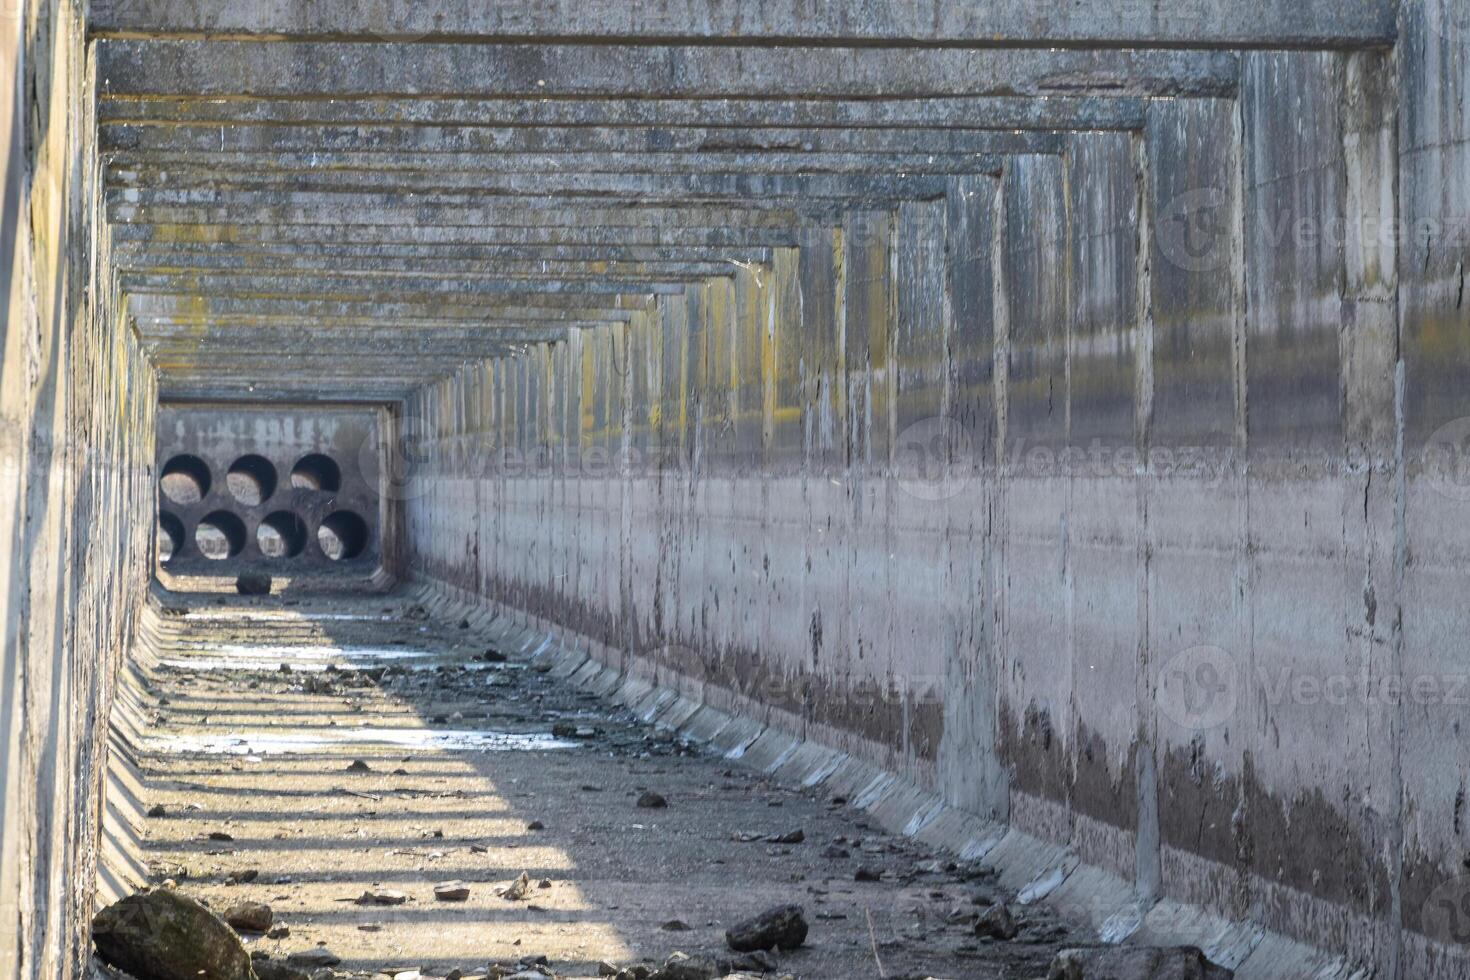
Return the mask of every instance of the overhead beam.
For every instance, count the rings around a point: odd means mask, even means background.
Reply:
[[[733,38],[776,44],[790,43],[1001,46],[1018,45],[1166,44],[1174,46],[1281,47],[1379,45],[1394,39],[1397,6],[1389,0],[1259,0],[1245,8],[1208,0],[1171,0],[1166,4],[1134,0],[1105,0],[1084,5],[1068,0],[998,0],[976,4],[944,0],[897,0],[886,4],[855,0],[814,4],[797,0],[709,0],[696,6],[676,3],[631,3],[611,0],[442,0],[433,4],[406,0],[301,3],[289,0],[93,0],[88,26],[94,35],[213,37],[404,39],[431,37],[469,41],[550,37],[641,43],[650,38],[721,44]]]
[[[492,44],[368,44],[321,42],[282,44],[247,41],[104,40],[98,43],[98,91],[107,95],[286,98],[446,97],[492,99],[576,97],[705,98],[773,97],[920,98],[1103,91],[1135,95],[1231,95],[1239,80],[1239,56],[1229,51],[1113,50],[931,50],[920,52],[880,48],[807,48]]]
[[[733,128],[714,126],[598,126],[476,127],[373,124],[369,125],[275,124],[232,125],[222,131],[218,125],[184,124],[166,126],[118,123],[99,126],[99,150],[111,159],[172,159],[166,154],[180,154],[198,162],[269,159],[268,155],[361,158],[390,161],[401,155],[431,154],[434,162],[449,162],[486,154],[539,154],[558,163],[575,162],[584,154],[589,165],[612,153],[659,159],[672,155],[698,154],[720,160],[758,154],[777,161],[784,154],[817,166],[823,154],[912,154],[916,153],[981,154],[1055,151],[1062,138],[1056,131],[1021,131],[955,127],[867,128],[806,126]]]
[[[513,127],[517,128],[675,126],[746,130],[756,127],[863,129],[921,128],[1138,130],[1144,123],[1147,99],[1117,93],[930,97],[915,99],[850,99],[839,96],[809,99],[673,99],[609,98],[502,100],[448,98],[306,99],[197,99],[186,97],[127,97],[103,92],[97,106],[98,121],[163,126],[198,123],[212,126],[223,142],[232,128],[260,125],[319,126]]]
[[[565,320],[628,320],[634,312],[651,308],[651,295],[599,297],[606,305],[587,307],[585,296],[538,295],[531,301],[519,301],[514,297],[488,297],[485,302],[468,302],[460,298],[438,298],[426,317],[424,304],[405,302],[399,299],[379,302],[307,295],[297,298],[159,294],[136,294],[129,296],[129,310],[135,317],[167,316],[207,318],[263,314],[302,317],[329,317],[392,320],[403,318],[441,319],[469,322],[486,322],[509,318],[551,321],[559,315]]]

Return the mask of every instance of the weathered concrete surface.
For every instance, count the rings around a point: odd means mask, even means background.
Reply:
[[[348,19],[336,11],[277,2],[239,5],[217,0],[98,0],[89,26],[98,35],[176,35],[395,38],[575,37],[629,41],[664,38],[722,41],[734,37],[785,43],[795,40],[905,44],[957,43],[966,45],[1163,43],[1175,46],[1264,46],[1297,47],[1316,44],[1385,44],[1394,38],[1396,6],[1388,0],[1273,0],[1255,5],[1248,16],[1203,0],[1181,0],[1166,8],[1124,0],[1081,7],[1063,0],[1046,0],[1021,6],[994,4],[973,7],[941,0],[871,5],[764,3],[756,11],[734,0],[698,4],[658,3],[630,6],[605,2],[447,3],[429,7],[390,0],[361,4]]]
[[[1445,527],[1413,562],[1412,529],[1454,522],[1460,502],[1407,462],[1455,412],[1447,380],[1457,333],[1399,305],[1392,215],[1447,223],[1457,117],[1438,93],[1466,34],[1425,28],[1423,16],[1464,20],[1440,8],[1405,12],[1418,34],[1398,54],[1253,53],[1242,56],[1239,98],[1159,101],[1137,133],[1074,139],[1063,156],[1015,155],[998,180],[982,174],[950,181],[944,208],[899,203],[861,236],[830,220],[827,246],[809,237],[748,271],[657,298],[650,313],[457,373],[407,403],[426,433],[420,470],[407,489],[413,567],[420,575],[517,611],[610,664],[868,761],[1081,859],[1058,876],[1057,901],[1083,906],[1098,871],[1126,878],[1144,905],[1165,896],[1266,930],[1243,942],[1261,975],[1296,975],[1271,933],[1327,948],[1387,975],[1464,975],[1470,964],[1441,908],[1462,893],[1458,765],[1445,754],[1466,719],[1466,674],[1434,646],[1459,628],[1447,596],[1457,532]],[[1413,294],[1428,310],[1454,308],[1463,241],[1430,234],[1406,269],[1441,278]],[[1425,148],[1394,147],[1394,116],[1411,112]],[[1411,344],[1428,335],[1439,346],[1416,362]],[[1416,404],[1431,420],[1410,437]],[[1417,626],[1399,595],[1414,588]],[[1406,372],[1395,382],[1400,324]],[[1394,72],[1424,73],[1395,89]]]
[[[672,952],[732,960],[724,929],[776,905],[802,904],[810,933],[801,948],[774,954],[782,971],[835,980],[887,973],[1025,980],[1041,976],[1059,945],[1088,941],[1041,908],[1017,908],[1023,932],[1014,942],[992,943],[974,936],[975,894],[997,902],[1011,897],[1000,883],[913,841],[885,834],[868,815],[831,799],[839,790],[786,784],[743,762],[609,706],[546,668],[553,662],[513,650],[507,663],[483,663],[479,656],[509,635],[485,617],[420,620],[413,597],[232,601],[229,607],[162,594],[148,610],[127,698],[128,754],[138,762],[145,803],[163,810],[137,824],[154,882],[168,878],[218,912],[242,900],[268,903],[288,937],[245,936],[248,948],[280,959],[322,943],[341,958],[341,975],[422,970],[431,977],[544,955],[559,977],[596,977],[599,963],[662,962]],[[466,902],[437,902],[433,886],[452,880],[469,885]],[[494,893],[528,871],[532,890],[521,902]],[[399,892],[402,904],[358,903],[363,893]],[[649,790],[664,796],[666,807],[640,809],[637,798]],[[882,873],[879,882],[855,881],[859,867]],[[772,843],[799,830],[803,839]]]
[[[394,579],[400,546],[393,532],[398,526],[396,501],[381,492],[383,447],[392,420],[385,409],[356,406],[319,406],[308,409],[261,409],[238,406],[164,404],[157,413],[156,473],[166,473],[172,460],[204,463],[205,494],[172,501],[165,487],[159,495],[159,514],[178,537],[171,556],[157,569],[161,581],[179,591],[189,579],[263,574],[275,579],[279,588],[379,589]],[[240,553],[218,561],[203,554],[194,540],[200,522],[220,512],[239,518],[243,539]],[[337,561],[327,555],[319,540],[318,529],[344,513],[360,518],[367,533],[356,554]],[[260,527],[280,525],[284,554],[265,554],[260,543]],[[321,457],[334,480],[324,486],[313,465]],[[291,354],[277,350],[265,352],[279,363],[289,363]],[[246,479],[236,487],[230,484],[241,475]],[[300,521],[296,528],[283,514]]]
[[[0,404],[12,458],[0,496],[6,633],[0,705],[2,917],[0,976],[70,977],[91,880],[101,715],[146,566],[153,403],[168,398],[371,405],[417,466],[386,498],[405,501],[412,567],[442,601],[491,604],[566,671],[678,725],[754,734],[746,749],[767,768],[853,789],[879,823],[993,859],[1006,882],[1113,939],[1201,944],[1248,976],[1466,976],[1465,820],[1464,546],[1466,121],[1463,77],[1470,27],[1464,0],[1206,3],[793,4],[299,4],[100,0],[94,9],[43,1],[0,5],[12,62],[0,263],[8,278]],[[121,757],[112,774],[104,890],[128,887],[138,778]]]
[[[157,393],[108,276],[107,246],[99,240],[100,198],[90,78],[79,10],[71,3],[0,4],[0,305],[0,574],[0,964],[0,977],[69,980],[80,975],[88,944],[102,811],[106,724],[115,676],[146,578],[150,541],[152,412]]]

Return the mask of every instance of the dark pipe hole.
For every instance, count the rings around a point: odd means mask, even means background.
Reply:
[[[291,475],[291,485],[296,488],[315,491],[336,492],[340,490],[342,481],[340,468],[336,462],[323,454],[311,454],[302,458],[293,469]]]
[[[239,517],[229,512],[219,511],[210,514],[201,521],[195,531],[195,543],[201,553],[210,560],[223,560],[237,556],[244,550],[246,539],[245,525]]]
[[[257,529],[257,541],[261,554],[268,558],[293,558],[301,554],[305,547],[308,539],[308,530],[303,520],[296,515],[288,512],[277,512],[266,517]]]
[[[186,506],[198,502],[208,495],[212,482],[208,465],[198,457],[186,454],[181,454],[170,459],[163,468],[160,478],[160,485],[163,495],[175,504]]]
[[[166,563],[182,550],[185,540],[185,533],[183,523],[176,515],[166,512],[161,512],[158,519],[157,536],[158,561]]]
[[[227,486],[234,498],[244,506],[255,507],[274,496],[278,480],[274,465],[262,456],[252,454],[241,457],[232,464],[227,475]]]
[[[347,511],[339,511],[325,518],[318,529],[318,540],[324,554],[333,561],[351,560],[362,554],[367,545],[369,532],[365,521],[357,514]]]

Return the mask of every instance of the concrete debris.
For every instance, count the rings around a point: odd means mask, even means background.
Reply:
[[[786,950],[798,948],[805,943],[808,933],[808,927],[802,906],[797,905],[786,905],[771,909],[731,927],[726,933],[726,942],[731,949],[737,952],[750,952],[759,950],[780,949]]]
[[[269,932],[274,920],[274,914],[271,906],[260,902],[244,901],[231,906],[224,914],[224,921],[238,931],[263,934]]]
[[[227,924],[197,901],[172,890],[157,890],[132,895],[100,911],[92,920],[93,938],[99,955],[108,964],[150,980],[254,980],[249,958],[238,936]]]
[[[1064,950],[1051,963],[1046,980],[1232,980],[1234,971],[1210,962],[1197,947],[1156,948],[1122,946]]]
[[[1005,941],[1013,940],[1020,929],[1017,922],[1005,904],[997,903],[980,916],[974,927],[974,935]]]
[[[400,891],[388,889],[379,889],[364,891],[355,902],[359,905],[369,905],[396,906],[406,904],[409,896]]]
[[[245,596],[261,596],[270,595],[272,590],[272,579],[270,575],[250,573],[241,575],[237,578],[236,585],[238,594]]]
[[[312,975],[305,970],[277,961],[255,961],[254,967],[257,980],[312,980]]]
[[[291,953],[286,956],[287,964],[300,968],[313,969],[323,967],[332,967],[341,963],[342,959],[323,946],[307,950]]]
[[[507,886],[497,889],[497,894],[509,901],[518,901],[526,898],[530,890],[530,878],[528,872],[523,872]]]
[[[722,971],[715,964],[703,959],[693,958],[681,952],[675,952],[668,957],[663,965],[649,976],[649,980],[711,980],[722,975]]]
[[[468,900],[470,896],[470,888],[462,882],[454,881],[440,884],[434,887],[434,895],[436,900],[444,902],[463,902]]]

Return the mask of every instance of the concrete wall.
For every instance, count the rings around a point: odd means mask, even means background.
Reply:
[[[141,598],[150,547],[152,406],[157,398],[112,289],[99,219],[91,79],[77,6],[67,1],[0,5],[0,299],[6,309],[0,336],[0,656],[0,977],[69,978],[80,975],[88,939],[101,815],[107,717],[117,668]]]
[[[1070,136],[1063,154],[1010,157],[1001,176],[950,177],[946,197],[849,215],[772,258],[660,298],[653,312],[461,370],[406,404],[418,466],[405,488],[410,565],[418,575],[558,626],[569,640],[723,710],[757,717],[871,762],[1129,881],[1145,904],[1164,896],[1343,954],[1390,977],[1466,976],[1466,725],[1470,720],[1470,663],[1464,655],[1470,502],[1464,479],[1470,327],[1462,300],[1467,221],[1464,75],[1470,14],[1460,0],[1405,3],[1395,52],[1244,53],[1238,98],[1154,100],[1139,131]]]
[[[227,577],[231,584],[241,573],[264,573],[292,586],[320,585],[325,578],[349,579],[358,584],[375,576],[394,553],[394,544],[385,540],[384,529],[394,527],[390,513],[391,497],[382,493],[380,461],[388,410],[361,406],[332,406],[252,408],[248,406],[169,404],[159,409],[155,456],[157,473],[165,473],[171,461],[186,456],[207,466],[209,486],[203,499],[180,504],[160,492],[160,513],[182,530],[183,547],[159,567],[162,579],[179,585],[195,577]],[[237,517],[243,529],[244,549],[236,557],[215,561],[203,555],[194,543],[194,531],[207,516],[222,512]],[[367,538],[354,558],[330,560],[318,540],[318,528],[344,512],[362,519]],[[298,518],[302,537],[297,554],[272,557],[261,552],[257,533],[262,523],[285,514]],[[245,503],[229,488],[229,473],[241,461],[254,456],[267,464],[251,491],[270,491],[262,501]],[[336,486],[295,486],[292,475],[310,457],[324,457],[335,466]]]

